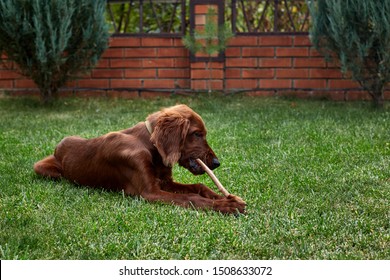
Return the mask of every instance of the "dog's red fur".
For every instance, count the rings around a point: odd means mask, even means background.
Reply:
[[[209,168],[213,169],[219,166],[219,162],[206,140],[206,129],[203,121],[199,115],[185,105],[177,105],[152,114],[147,117],[152,129],[151,135],[143,121],[133,127],[117,132],[111,132],[105,135],[92,139],[86,139],[75,136],[65,137],[56,148],[54,154],[38,162],[34,166],[35,172],[45,177],[56,178],[63,177],[78,184],[93,187],[100,187],[112,190],[123,190],[125,194],[136,196],[142,196],[145,200],[171,203],[185,207],[192,207],[204,209],[211,209],[225,213],[245,212],[245,204],[236,199],[233,195],[226,197],[221,196],[202,184],[194,184],[186,185],[174,182],[172,178],[172,166],[176,163],[186,168],[195,175],[205,173],[194,159],[200,158]]]

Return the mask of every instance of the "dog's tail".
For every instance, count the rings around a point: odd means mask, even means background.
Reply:
[[[54,155],[51,155],[39,161],[34,164],[34,170],[37,174],[42,176],[56,179],[61,177],[62,175],[62,167],[60,162],[56,159]]]

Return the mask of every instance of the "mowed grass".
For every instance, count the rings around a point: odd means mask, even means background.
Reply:
[[[42,107],[37,100],[25,98],[0,98],[0,259],[390,259],[390,111],[388,107],[381,111],[372,110],[369,103],[336,103],[332,102],[257,98],[235,96],[206,98],[180,97],[151,100],[81,99],[61,99],[50,107]],[[120,193],[78,187],[66,181],[51,181],[37,177],[32,170],[33,163],[52,153],[56,145],[66,135],[93,137],[134,125],[156,109],[184,102],[201,114],[208,128],[208,140],[223,164],[214,172],[229,191],[246,199],[248,215],[228,216],[210,211],[197,211],[159,203],[149,203],[140,198],[125,197]],[[196,177],[183,168],[175,167],[174,176],[177,181],[188,183],[202,182],[215,189],[214,185],[206,175]]]

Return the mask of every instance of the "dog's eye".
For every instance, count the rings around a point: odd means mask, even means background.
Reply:
[[[201,132],[197,131],[193,133],[194,136],[198,138],[202,138],[203,136],[203,134]]]

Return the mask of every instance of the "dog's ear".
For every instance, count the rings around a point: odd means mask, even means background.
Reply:
[[[164,166],[172,167],[180,159],[181,153],[184,143],[190,124],[189,120],[177,113],[170,112],[168,113],[162,113],[158,118],[152,134],[150,139],[157,149],[161,156],[163,160]]]

